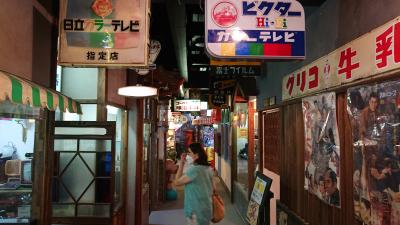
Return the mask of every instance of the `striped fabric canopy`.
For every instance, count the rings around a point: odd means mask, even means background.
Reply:
[[[24,80],[8,73],[0,71],[0,101],[8,100],[14,103],[28,105],[36,107],[46,108],[54,112],[58,107],[60,111],[65,112],[67,110],[71,113],[75,113],[82,114],[81,107],[79,103],[68,97],[60,93],[50,89],[40,86],[29,81]]]

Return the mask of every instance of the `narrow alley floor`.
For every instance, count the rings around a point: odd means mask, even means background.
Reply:
[[[178,190],[178,199],[174,201],[168,201],[162,204],[159,211],[154,211],[150,214],[149,223],[151,225],[185,225],[186,223],[183,210],[183,200],[184,196],[183,191],[183,187]],[[225,218],[217,224],[220,225],[246,225],[242,218],[237,211],[230,201],[229,195],[226,192],[219,178],[218,177],[215,181],[217,185],[217,191],[222,197],[224,201],[225,207]]]

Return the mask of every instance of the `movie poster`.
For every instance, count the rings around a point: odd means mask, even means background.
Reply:
[[[347,93],[348,105],[347,109],[351,123],[352,128],[354,163],[353,183],[354,203],[356,218],[368,225],[400,225],[400,219],[400,128],[400,81],[393,81],[373,85],[350,88]]]
[[[340,207],[340,147],[336,115],[336,97],[334,92],[323,94],[315,96],[304,98],[302,102],[305,133],[305,189],[319,197],[323,201],[333,206]]]

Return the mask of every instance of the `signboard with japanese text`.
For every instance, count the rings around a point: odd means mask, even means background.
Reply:
[[[175,100],[175,110],[173,111],[200,111],[201,109],[201,101],[196,99],[190,99],[186,100]]]
[[[209,98],[210,104],[213,108],[217,107],[221,107],[223,105],[227,103],[227,100],[225,95],[211,94]]]
[[[234,75],[213,75],[215,76],[211,76],[210,87],[211,101],[212,105],[217,106],[221,106],[222,104],[226,104],[226,99],[227,95],[233,95],[235,90],[236,84],[236,76]]]
[[[219,95],[230,95],[234,94],[235,89],[236,85],[236,80],[234,76],[230,75],[225,75],[227,76],[215,76],[211,77],[211,81],[210,90],[212,94]]]
[[[218,58],[243,58],[266,59],[305,59],[305,17],[302,5],[297,1],[262,0],[260,1],[248,0],[240,1],[218,0],[207,0],[206,5],[205,41],[207,52],[212,56]]]
[[[86,66],[147,66],[149,58],[149,0],[64,0],[60,2],[59,47],[58,63],[61,65]]]
[[[288,100],[296,98],[325,89],[337,87],[341,85],[353,82],[357,80],[400,69],[400,16],[382,26],[339,48],[327,55],[302,68],[287,75],[283,78],[282,88],[283,92],[282,97],[283,100]]]
[[[261,74],[261,66],[256,66],[236,65],[228,65],[226,66],[210,66],[210,71],[211,75],[227,75],[242,76],[240,77],[247,76],[260,76]]]

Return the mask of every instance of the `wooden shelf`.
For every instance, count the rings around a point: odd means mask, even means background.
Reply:
[[[0,189],[0,194],[6,193],[4,194],[11,193],[31,193],[32,191],[32,189]]]

